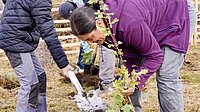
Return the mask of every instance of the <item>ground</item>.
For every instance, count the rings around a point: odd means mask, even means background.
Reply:
[[[41,61],[44,64],[47,75],[47,97],[48,111],[51,112],[79,112],[79,111],[75,103],[70,96],[76,92],[69,80],[62,77],[59,70],[51,59],[47,57],[48,53],[44,55],[46,60]],[[185,112],[200,112],[200,73],[200,46],[190,47],[188,54],[186,55],[186,59],[183,67],[181,71],[181,75],[183,79],[184,95]],[[15,110],[16,100],[19,87],[16,78],[12,69],[10,66],[9,62],[5,60],[1,60],[0,63],[0,112],[14,112]],[[142,101],[143,111],[146,112],[159,112],[159,107],[157,99],[157,91],[156,86],[155,75],[149,79],[147,85],[147,89],[143,93]],[[81,81],[84,86],[84,89],[87,90],[94,89],[97,84],[98,80],[98,76],[86,76],[79,74],[78,77]],[[69,56],[71,64],[75,65],[77,58],[73,56]],[[40,54],[39,57],[43,57]]]
[[[49,55],[48,51],[39,52],[45,49],[42,49],[37,53],[41,60],[44,66],[45,70],[47,74],[47,96],[48,112],[79,112],[77,106],[70,96],[76,93],[76,91],[70,81],[60,75],[60,70],[56,66]],[[181,71],[181,75],[183,80],[183,88],[184,96],[185,112],[200,112],[200,55],[200,46],[190,47],[188,54],[186,55],[186,59],[183,67]],[[8,61],[3,59],[4,56],[0,55],[0,112],[14,112],[16,107],[16,103],[17,95],[19,88],[16,77]],[[159,112],[159,107],[157,99],[157,93],[155,75],[148,80],[147,87],[146,85],[147,89],[143,92],[142,100],[143,112]],[[94,89],[97,84],[98,80],[98,76],[86,76],[79,74],[78,77],[84,87],[85,91],[92,89]],[[78,56],[71,55],[73,56],[68,56],[71,64],[75,65]],[[58,7],[62,1],[66,0],[52,0],[53,7]],[[54,19],[59,18],[58,13],[53,15]],[[67,26],[62,26],[65,27]],[[58,34],[61,35],[63,34]]]

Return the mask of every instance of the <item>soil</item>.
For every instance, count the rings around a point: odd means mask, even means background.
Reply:
[[[97,88],[98,88],[99,77],[97,75],[83,74],[85,73],[81,74],[76,74],[77,77],[79,81],[83,87],[83,88],[87,88],[92,86],[92,87],[96,89]],[[64,78],[60,79],[60,80],[66,83],[70,84],[71,82],[69,78]],[[68,96],[73,97],[74,97],[76,93],[74,92],[72,92],[68,94]]]
[[[5,80],[1,75],[0,78],[0,86],[5,89],[9,89],[7,90],[13,89],[17,87],[19,87],[19,83],[14,82],[9,80]]]
[[[82,86],[83,85],[85,87],[95,86],[93,87],[96,88],[98,87],[99,78],[96,74],[96,77],[95,75],[83,74],[76,74],[76,75],[78,79]],[[71,83],[69,78],[64,78],[60,80],[63,81],[66,83]]]

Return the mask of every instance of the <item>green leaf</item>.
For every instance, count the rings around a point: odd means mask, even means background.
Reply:
[[[115,112],[117,111],[113,109],[109,109],[105,112]]]
[[[101,9],[104,11],[109,10],[108,5],[107,4],[103,4]]]
[[[118,54],[122,56],[123,54],[122,50],[120,48],[118,51]]]
[[[93,4],[98,2],[95,0],[90,0],[86,3]]]
[[[121,107],[121,110],[124,112],[130,112],[132,108],[132,106],[127,104],[125,104],[125,105]]]
[[[118,45],[122,44],[124,42],[118,41]]]
[[[147,74],[148,72],[148,70],[146,69],[142,69],[141,72],[141,74]]]
[[[83,59],[82,58],[82,63],[87,64],[88,65],[92,63],[92,51],[93,53],[92,49],[90,52],[86,53],[82,53]]]
[[[109,49],[110,48],[115,46],[111,44],[108,44]]]
[[[111,24],[113,24],[119,21],[119,19],[115,18],[116,19],[112,20]]]
[[[115,104],[120,105],[122,104],[122,97],[119,95],[118,94],[115,98]]]
[[[97,12],[93,13],[98,16],[96,17],[100,19],[104,17],[103,13],[99,10],[97,10]]]
[[[138,84],[139,83],[134,80],[131,80],[129,84],[129,88],[132,87],[136,87],[134,86]]]

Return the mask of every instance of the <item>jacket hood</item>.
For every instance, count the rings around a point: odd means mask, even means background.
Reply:
[[[115,19],[115,18],[119,19],[120,22],[120,17],[123,7],[125,0],[105,0],[105,4],[107,4],[109,8],[109,11],[106,12],[110,13],[114,13],[113,17],[112,15],[111,17],[111,21]],[[118,22],[117,22],[113,24],[112,27],[112,31],[115,35],[116,34],[116,30],[118,25]]]

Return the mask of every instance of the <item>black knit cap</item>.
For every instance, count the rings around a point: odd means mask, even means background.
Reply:
[[[68,19],[70,16],[73,10],[74,10],[78,7],[77,6],[76,4],[72,2],[66,1],[66,2],[61,4],[59,7],[59,12],[60,16],[66,19]]]

